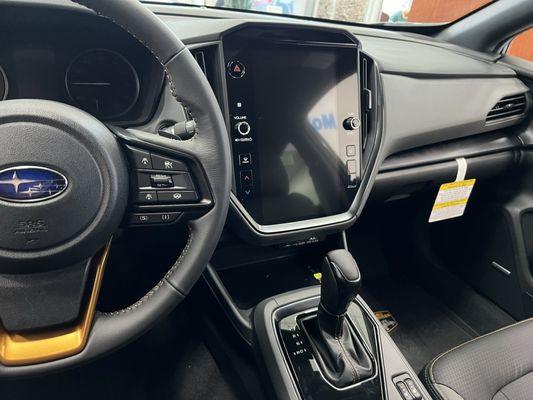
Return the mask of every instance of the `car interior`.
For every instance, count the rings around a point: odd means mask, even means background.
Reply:
[[[257,9],[222,6],[224,2],[108,0],[0,0],[0,398],[5,399],[140,399],[245,400],[533,400],[533,196],[532,61],[510,54],[513,40],[533,26],[532,0],[450,1],[441,4],[478,4],[445,23],[405,23],[406,13],[396,15],[400,22],[355,23],[333,18],[286,14],[305,1],[257,1]]]

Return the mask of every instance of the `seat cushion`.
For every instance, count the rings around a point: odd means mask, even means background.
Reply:
[[[426,366],[421,377],[434,399],[445,400],[533,400],[533,319],[529,319],[478,338],[457,347],[437,357]]]

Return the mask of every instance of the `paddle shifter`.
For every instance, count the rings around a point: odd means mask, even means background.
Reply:
[[[317,318],[305,322],[305,328],[316,356],[317,361],[326,379],[336,387],[341,388],[360,382],[372,376],[373,368],[371,359],[361,340],[345,316],[350,303],[356,298],[361,286],[361,276],[357,265],[351,254],[346,250],[341,249],[329,252],[323,261],[322,270],[321,296]]]

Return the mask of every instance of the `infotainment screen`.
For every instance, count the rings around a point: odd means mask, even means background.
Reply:
[[[228,92],[233,148],[235,156],[236,188],[238,197],[248,213],[260,224],[267,225],[317,218],[345,212],[351,204],[361,172],[360,159],[359,94],[357,74],[358,58],[357,48],[351,43],[328,43],[282,40],[258,40],[248,40],[233,48],[232,42],[225,44],[228,74]]]

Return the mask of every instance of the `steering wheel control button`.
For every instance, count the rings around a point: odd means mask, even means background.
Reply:
[[[242,186],[248,186],[253,184],[253,174],[252,170],[242,170],[244,171],[240,171],[240,181]]]
[[[157,193],[158,201],[164,203],[181,203],[194,202],[198,200],[198,194],[194,191],[181,191],[158,191]]]
[[[248,166],[252,164],[252,160],[251,155],[250,153],[242,153],[244,154],[239,154],[239,165],[242,166]]]
[[[182,214],[178,212],[171,212],[167,213],[136,213],[131,215],[128,222],[132,225],[143,225],[166,224],[171,223],[177,221]]]
[[[167,171],[188,171],[187,166],[183,162],[173,159],[154,154],[152,154],[152,161],[153,169]]]
[[[172,176],[174,185],[174,188],[178,189],[187,190],[195,190],[195,188],[192,182],[190,175],[187,173],[180,173]]]
[[[129,155],[132,162],[137,169],[152,169],[152,161],[150,153],[146,151],[128,146],[126,146]]]
[[[242,122],[238,122],[235,126],[236,131],[242,136],[246,136],[250,134],[251,130],[251,127],[249,123],[245,121],[240,121]]]
[[[174,187],[174,182],[172,178],[172,175],[164,174],[151,174],[150,177],[150,182],[152,187],[157,188],[170,188]]]
[[[140,204],[150,204],[157,203],[157,195],[156,191],[140,191],[138,194],[137,198],[137,202]]]
[[[246,70],[244,64],[239,61],[235,60],[233,60],[228,63],[227,67],[229,75],[233,78],[238,79],[242,78],[245,74]]]

